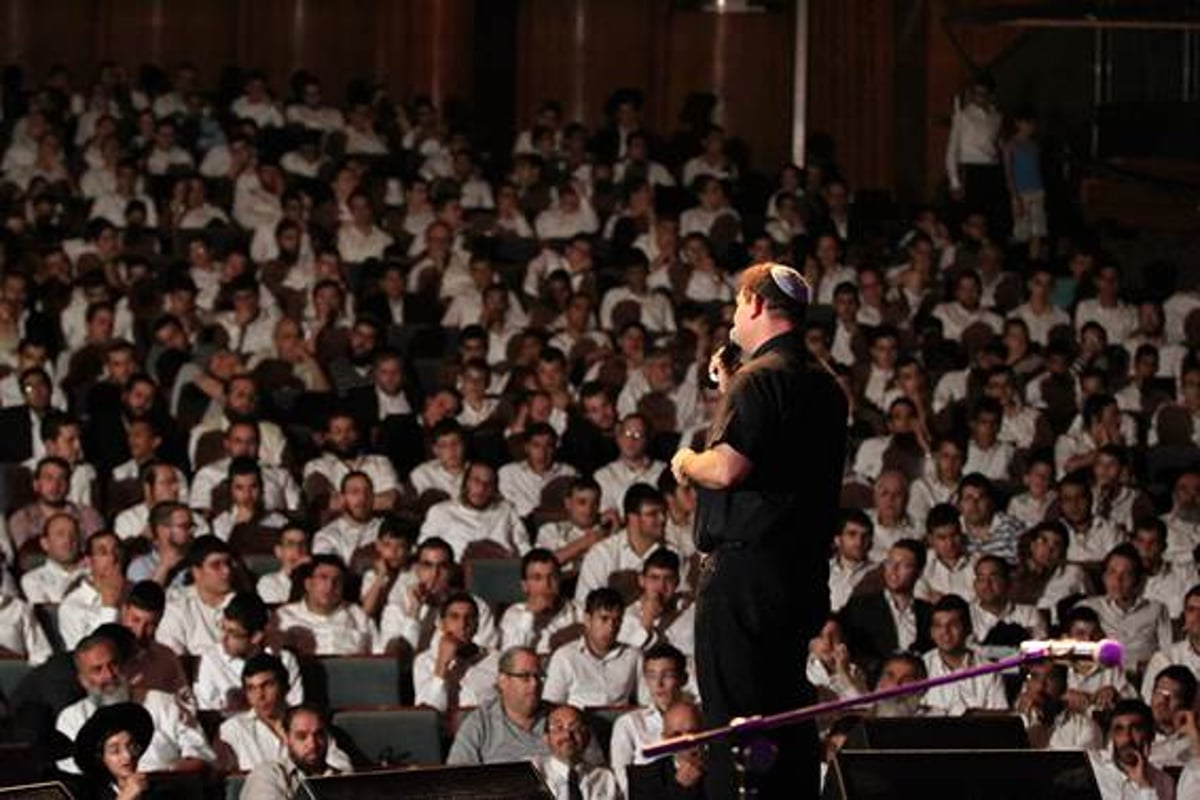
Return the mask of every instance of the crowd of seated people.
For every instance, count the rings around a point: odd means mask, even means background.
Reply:
[[[1085,230],[998,229],[987,209],[960,204],[892,212],[861,202],[828,159],[762,177],[719,125],[670,133],[647,130],[636,91],[615,94],[603,125],[589,130],[548,101],[507,153],[482,152],[426,98],[399,105],[365,81],[335,99],[314,75],[298,72],[281,98],[256,71],[209,94],[190,65],[134,82],[120,65],[104,64],[86,86],[61,69],[6,103],[0,137],[0,430],[3,516],[0,651],[33,667],[7,700],[12,731],[67,773],[105,768],[124,799],[137,797],[143,772],[248,773],[247,797],[287,797],[298,777],[370,766],[336,732],[305,664],[367,655],[399,665],[398,701],[433,708],[446,719],[448,764],[533,760],[558,798],[702,796],[703,754],[647,763],[641,745],[701,726],[693,657],[696,493],[666,468],[677,446],[700,446],[738,364],[728,340],[740,269],[763,260],[795,265],[812,286],[805,347],[847,394],[849,450],[838,530],[794,532],[829,540],[829,618],[802,658],[823,695],[846,698],[997,659],[1033,637],[1118,638],[1126,649],[1124,668],[1035,666],[1022,676],[980,678],[878,706],[878,715],[1019,713],[1037,747],[1088,747],[1106,797],[1141,788],[1162,798],[1200,782],[1200,740],[1193,713],[1200,667],[1200,293],[1184,268],[1120,262]],[[71,757],[61,741],[114,739],[142,753],[135,765]],[[498,562],[508,566],[501,593],[481,577]],[[830,754],[844,737],[846,722],[825,721]],[[595,707],[622,709],[611,726],[597,725]]]

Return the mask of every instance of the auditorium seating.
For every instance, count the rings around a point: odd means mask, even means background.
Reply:
[[[393,708],[355,709],[334,712],[333,719],[334,727],[345,733],[353,747],[352,758],[361,757],[374,766],[391,766],[413,764],[439,765],[443,759],[438,712],[428,708],[394,707]]]

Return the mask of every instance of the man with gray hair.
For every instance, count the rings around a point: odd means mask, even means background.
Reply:
[[[545,736],[549,709],[542,701],[543,674],[539,657],[532,647],[519,646],[506,649],[500,656],[497,683],[498,696],[480,706],[462,724],[451,747],[447,761],[449,765],[484,764],[527,760],[549,754]]]
[[[137,702],[149,712],[156,732],[139,761],[141,771],[193,770],[217,758],[194,716],[182,706],[176,696],[161,691],[130,686],[126,663],[133,646],[132,635],[120,626],[110,625],[103,626],[79,642],[74,657],[77,677],[87,696],[60,711],[56,724],[57,730],[72,741],[87,721],[99,708],[123,702]],[[68,759],[59,762],[59,768],[69,772],[78,773],[78,767]]]

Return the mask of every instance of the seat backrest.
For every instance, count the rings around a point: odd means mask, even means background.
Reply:
[[[31,668],[27,661],[17,658],[1,658],[0,663],[0,689],[6,697],[11,697],[20,681],[30,672]]]
[[[313,671],[316,681],[323,681],[323,686],[314,687],[317,698],[324,698],[329,706],[335,708],[363,706],[394,706],[400,703],[399,685],[400,679],[398,662],[393,656],[331,656],[318,659],[319,670]]]
[[[240,800],[242,789],[247,777],[245,773],[232,773],[226,775],[224,781],[224,794],[225,800]]]
[[[467,589],[494,606],[519,602],[524,598],[521,586],[521,558],[478,558],[463,561],[464,573]]]
[[[432,709],[395,707],[390,709],[340,711],[334,714],[333,725],[349,737],[357,754],[376,766],[419,764],[440,764],[443,760],[438,712]]]

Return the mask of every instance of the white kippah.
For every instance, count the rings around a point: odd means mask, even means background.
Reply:
[[[811,286],[801,273],[791,267],[779,264],[770,264],[770,275],[775,285],[786,295],[797,302],[807,304],[811,297]]]

